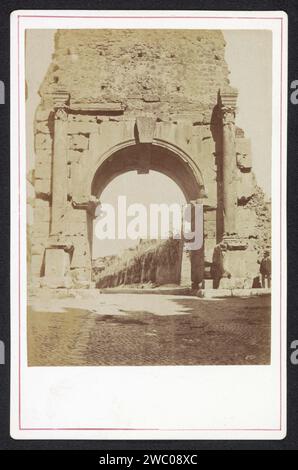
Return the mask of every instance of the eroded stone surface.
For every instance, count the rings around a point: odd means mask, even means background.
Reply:
[[[99,196],[101,190],[115,175],[130,169],[146,172],[153,168],[170,176],[181,186],[189,200],[202,200],[204,204],[204,244],[205,278],[208,279],[213,249],[226,233],[238,236],[248,245],[243,266],[243,252],[233,251],[232,275],[236,279],[250,278],[257,268],[254,250],[259,255],[264,247],[270,246],[270,213],[253,175],[250,143],[243,131],[235,126],[237,91],[230,87],[228,67],[224,57],[225,42],[221,31],[175,30],[83,30],[59,30],[56,34],[54,55],[49,69],[40,89],[41,101],[35,116],[35,167],[34,178],[35,196],[34,223],[32,228],[31,275],[33,285],[47,272],[47,248],[53,247],[53,237],[58,250],[67,245],[71,248],[70,262],[64,275],[76,287],[91,285],[92,217],[90,210],[90,198]],[[45,275],[42,284],[46,285],[49,277]]]

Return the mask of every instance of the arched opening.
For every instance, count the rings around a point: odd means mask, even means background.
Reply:
[[[91,194],[100,199],[101,203],[95,214],[95,219],[89,219],[89,232],[90,252],[92,256],[93,273],[105,272],[112,272],[111,264],[121,264],[122,259],[129,260],[137,252],[138,256],[142,263],[147,265],[142,252],[151,250],[150,243],[161,257],[164,249],[160,238],[166,239],[165,234],[159,233],[158,240],[153,241],[148,226],[146,237],[140,236],[136,239],[119,239],[119,215],[124,206],[119,207],[119,196],[126,199],[125,211],[132,204],[140,204],[146,208],[148,215],[150,212],[149,205],[156,204],[177,205],[181,207],[191,201],[196,201],[201,198],[204,191],[203,182],[198,168],[193,168],[186,155],[174,151],[162,145],[138,144],[128,146],[118,150],[105,158],[96,170],[91,185]],[[180,239],[180,244],[175,245],[172,257],[177,258],[173,265],[173,274],[164,274],[165,266],[159,269],[156,283],[175,283],[185,285],[198,285],[203,279],[204,260],[203,249],[185,253],[183,249],[183,240]],[[116,239],[111,239],[108,235],[106,240],[100,239],[96,236],[97,223],[103,215],[101,208],[107,204],[112,205],[114,209],[115,224],[113,228]],[[145,275],[130,278],[136,282],[156,279],[156,274],[150,275],[142,273]],[[122,275],[114,273],[113,285],[130,283]],[[173,240],[176,227],[170,227],[167,238]],[[165,242],[174,245],[175,241]],[[108,264],[110,271],[106,269]],[[105,211],[104,217],[108,216]]]
[[[128,144],[108,154],[104,158],[100,160],[92,176],[91,187],[91,194],[96,196],[100,194],[109,183],[116,176],[131,170],[136,170],[139,174],[154,170],[169,176],[172,180],[176,182],[184,194],[187,201],[196,200],[204,196],[204,185],[202,176],[200,170],[188,156],[187,154],[179,149],[159,141],[152,144]]]
[[[116,235],[118,232],[118,225],[125,219],[119,211],[127,209],[133,205],[138,204],[145,208],[149,218],[151,204],[165,204],[169,206],[176,204],[182,207],[187,203],[186,198],[178,185],[169,177],[159,172],[152,170],[145,174],[137,174],[137,171],[132,170],[115,177],[104,189],[98,196],[102,205],[110,204],[114,208],[116,225],[115,229]],[[120,238],[99,240],[95,235],[94,230],[97,220],[101,220],[102,214],[101,206],[98,206],[93,223],[92,260],[105,256],[111,256],[119,254],[125,250],[132,249],[140,242],[141,236],[135,239],[129,238]],[[146,239],[150,240],[150,220],[148,220],[147,227]],[[170,235],[161,231],[162,227],[159,225],[157,237]],[[177,228],[173,226],[173,219],[168,231],[176,232]],[[120,207],[118,207],[119,196],[123,198]]]

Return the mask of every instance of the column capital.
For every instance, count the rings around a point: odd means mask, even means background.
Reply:
[[[228,107],[236,109],[238,95],[238,91],[236,88],[228,86],[229,87],[222,88],[219,93],[220,99],[220,103],[222,107]]]
[[[72,200],[72,205],[74,209],[78,209],[85,210],[89,213],[88,214],[95,218],[95,214],[97,207],[101,205],[100,199],[93,195],[90,195],[89,197],[84,200],[78,201]]]
[[[67,112],[65,107],[60,107],[56,109],[55,116],[55,120],[66,121],[67,121],[68,117]]]
[[[60,108],[65,108],[67,105],[69,101],[70,95],[68,91],[63,88],[59,87],[58,87],[50,94],[52,95],[53,103],[55,109]]]
[[[55,112],[55,119],[57,120],[66,121],[67,119],[67,109],[70,95],[69,94],[65,89],[61,88],[57,88],[53,91],[52,95],[53,105]]]
[[[220,104],[220,108],[222,113],[223,120],[229,115],[235,117],[235,115],[237,111],[237,106],[238,90],[235,88],[230,87],[226,87],[226,88],[221,89],[219,95]]]

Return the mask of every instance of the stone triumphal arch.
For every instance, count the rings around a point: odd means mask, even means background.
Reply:
[[[41,100],[35,116],[34,222],[32,226],[30,271],[32,284],[53,287],[89,287],[91,280],[90,230],[100,194],[106,185],[116,176],[132,169],[142,174],[154,169],[166,174],[179,185],[188,201],[200,202],[204,207],[204,246],[198,255],[192,269],[192,280],[207,287],[213,251],[216,244],[225,239],[228,249],[227,258],[234,283],[242,287],[251,280],[255,272],[257,235],[253,231],[257,215],[249,203],[257,188],[252,171],[250,142],[235,124],[237,105],[237,90],[230,86],[224,54],[225,42],[221,31],[191,30],[59,30],[56,34],[53,59],[40,89]]]

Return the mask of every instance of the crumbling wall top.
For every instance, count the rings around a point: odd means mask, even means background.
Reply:
[[[225,41],[221,31],[199,30],[83,30],[60,30],[56,32],[53,60],[40,90],[41,95],[52,92],[58,85],[69,92],[72,104],[81,103],[88,104],[97,103],[121,103],[129,111],[145,110],[155,113],[187,113],[199,111],[209,116],[216,102],[218,90],[229,85],[228,68],[224,58]]]

